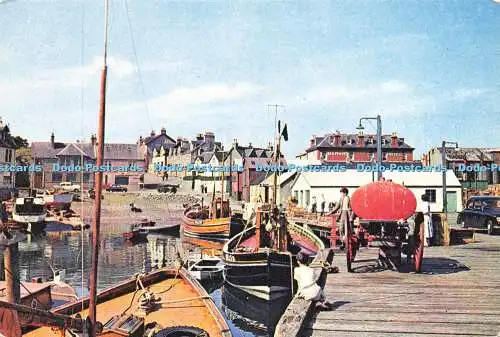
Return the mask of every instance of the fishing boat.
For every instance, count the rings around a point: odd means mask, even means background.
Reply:
[[[247,212],[252,211],[247,221],[247,226],[251,226],[229,240],[223,247],[223,260],[226,266],[224,270],[224,279],[227,284],[240,289],[256,297],[269,301],[273,301],[293,294],[293,280],[294,256],[301,251],[310,255],[315,255],[319,250],[324,249],[324,243],[311,231],[305,227],[301,227],[287,220],[284,212],[278,209],[277,205],[275,201],[268,203],[247,204]],[[278,126],[274,156],[275,165],[281,165],[281,157],[280,146],[281,138],[288,140],[287,125],[281,131],[281,124],[278,120]],[[277,185],[278,175],[274,173],[273,186],[273,196],[277,196]]]
[[[290,298],[284,297],[277,301],[266,301],[257,297],[252,296],[237,288],[233,287],[225,283],[221,289],[221,296],[222,308],[225,314],[235,325],[241,329],[253,331],[255,336],[260,336],[264,334],[274,336],[274,329],[286,308],[289,302]]]
[[[315,235],[306,229],[286,221],[284,214],[277,214],[276,208],[272,209],[272,204],[256,204],[255,225],[245,230],[228,241],[223,248],[223,260],[225,264],[224,275],[225,282],[252,295],[268,301],[272,301],[293,294],[293,278],[294,256],[301,251],[310,255],[315,255],[319,250],[324,249],[324,243]]]
[[[212,299],[198,282],[184,269],[163,269],[127,280],[98,293],[97,298],[97,319],[103,326],[98,336],[128,336],[132,337],[141,336],[181,336],[192,337],[199,336],[222,337],[231,337],[228,325]],[[61,306],[54,310],[52,314],[86,316],[90,298],[84,298],[78,301]],[[48,327],[40,327],[23,335],[27,337],[39,337],[61,336],[61,332]],[[66,329],[67,336],[83,336],[83,333],[70,334],[71,329]]]
[[[34,232],[43,230],[45,226],[45,221],[47,213],[44,200],[42,198],[32,197],[25,197],[23,198],[16,198],[14,206],[12,212],[12,217],[14,221],[29,231]]]
[[[199,254],[191,255],[188,259],[186,268],[191,275],[199,281],[216,280],[222,278],[222,273],[224,268],[224,264],[222,261],[222,259],[214,255],[203,254],[203,251]]]
[[[74,197],[72,193],[60,191],[59,192],[45,191],[36,195],[38,197],[43,198],[46,207],[50,209],[60,209],[69,210]]]
[[[230,213],[229,200],[223,200],[219,197],[213,199],[211,207],[201,205],[197,204],[186,207],[183,214],[182,221],[184,234],[188,236],[212,239],[227,239],[230,235],[230,227],[231,217]]]

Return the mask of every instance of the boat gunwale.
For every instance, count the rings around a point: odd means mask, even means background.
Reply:
[[[179,268],[179,276],[186,281],[191,288],[198,294],[205,304],[216,324],[222,336],[227,337],[231,336],[229,327],[224,317],[217,307],[214,301],[199,282],[193,277],[189,273],[185,268]],[[134,277],[123,281],[115,285],[102,290],[97,295],[97,304],[99,304],[135,291],[137,286],[137,278]],[[165,268],[143,275],[141,280],[145,288],[158,282],[175,277],[177,270],[170,268]],[[77,301],[64,304],[50,311],[59,314],[73,315],[82,311],[82,302],[83,304],[83,310],[88,310],[90,297],[87,296]]]

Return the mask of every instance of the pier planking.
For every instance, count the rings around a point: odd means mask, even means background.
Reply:
[[[337,254],[334,263],[340,267],[340,273],[328,275],[325,285],[325,292],[329,300],[334,303],[334,310],[315,313],[303,322],[302,330],[298,336],[357,336],[366,337],[397,336],[432,337],[449,336],[496,336],[500,331],[500,236],[488,236],[484,234],[476,234],[476,242],[464,245],[444,247],[425,247],[423,271],[420,275],[407,270],[396,271],[379,269],[376,262],[377,249],[361,250],[356,258],[357,262],[353,263],[354,273],[347,273],[344,254]]]

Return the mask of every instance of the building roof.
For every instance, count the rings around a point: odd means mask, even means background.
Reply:
[[[67,146],[67,144],[59,142],[55,142],[53,147],[51,142],[33,142],[31,145],[32,153],[32,157],[35,158],[53,159],[57,159],[57,154]]]
[[[79,156],[83,155],[87,157],[93,158],[94,156],[92,145],[93,144],[87,143],[70,143],[56,154],[56,156]]]
[[[166,132],[164,128],[162,128],[159,134],[146,137],[143,140],[144,144],[148,145],[150,143],[156,140],[161,137],[164,137],[172,143],[176,143],[176,141],[172,138],[166,134]]]
[[[136,144],[125,144],[112,143],[104,145],[104,160],[139,160],[143,159],[141,154],[140,147]]]
[[[446,154],[446,159],[449,161],[473,161],[477,162],[484,161],[494,161],[494,149],[482,148],[450,148],[445,148]],[[442,147],[437,148],[440,154],[442,151]]]
[[[67,143],[55,142],[53,147],[51,142],[34,142],[31,144],[32,154],[32,158],[49,159],[56,159],[60,156],[80,156],[83,154],[89,158],[95,159],[95,154],[91,143]],[[140,153],[140,146],[136,144],[120,144],[110,143],[104,145],[104,160],[139,160],[143,159]]]
[[[360,149],[360,148],[376,150],[377,147],[376,134],[370,134],[362,135],[364,138],[363,146],[358,145],[358,134],[335,134],[331,133],[320,137],[314,136],[313,137],[309,146],[305,151],[307,153],[315,150],[326,149]],[[414,148],[405,143],[404,138],[397,137],[397,146],[393,147],[391,143],[393,135],[382,135],[382,149],[395,149],[393,148],[401,149],[414,150]],[[334,144],[335,136],[339,136],[340,144],[338,145]]]
[[[262,183],[266,178],[267,177],[267,173],[263,172],[256,172],[255,175],[253,175],[249,182],[249,185],[258,185]]]
[[[312,187],[349,187],[358,187],[372,182],[373,177],[371,172],[360,172],[356,170],[348,170],[344,172],[303,172],[299,175]],[[438,187],[442,185],[442,172],[394,172],[384,172],[382,176],[386,179],[390,179],[396,183],[403,184],[408,187]],[[462,186],[452,170],[447,170],[447,187],[460,187]]]
[[[223,161],[223,159],[227,158],[229,152],[227,151],[217,151],[212,154],[215,155],[218,161],[221,162]]]
[[[274,152],[270,149],[258,148],[250,146],[241,146],[237,145],[236,147],[233,147],[230,151],[234,149],[239,153],[241,157],[246,158],[272,158]]]

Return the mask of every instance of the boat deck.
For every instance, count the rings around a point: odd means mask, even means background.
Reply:
[[[207,299],[200,298],[198,293],[189,284],[189,283],[180,277],[176,279],[171,278],[152,285],[148,289],[161,298],[161,307],[155,311],[151,312],[146,316],[145,323],[156,322],[163,327],[182,326],[195,326],[203,329],[208,332],[210,336],[222,336],[220,329],[217,325],[209,309],[204,303]],[[142,290],[135,293],[128,293],[97,305],[97,317],[100,322],[104,324],[115,315],[124,313],[131,314],[137,312],[138,304],[137,300],[142,292]],[[61,336],[60,332],[49,328],[40,328],[23,335],[31,337]],[[88,316],[88,309],[81,312],[83,317]],[[126,308],[132,303],[131,308],[125,312]]]

